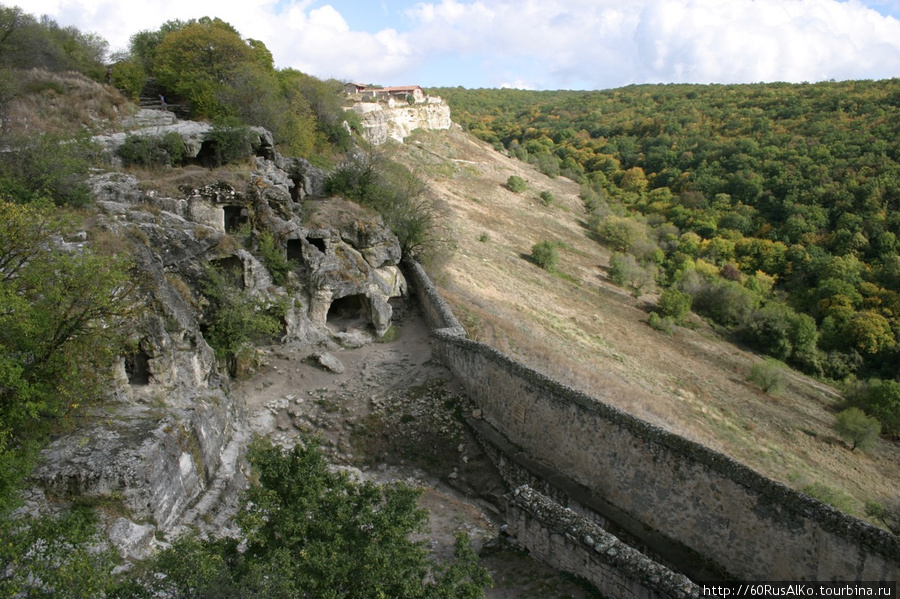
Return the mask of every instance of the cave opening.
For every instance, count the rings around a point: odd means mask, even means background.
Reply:
[[[230,234],[237,232],[244,224],[249,222],[247,210],[241,206],[223,205],[225,231]]]
[[[286,243],[286,257],[288,261],[292,261],[298,264],[302,264],[304,261],[302,250],[302,241],[299,239],[288,239]]]
[[[326,244],[324,239],[320,238],[307,237],[307,242],[311,245],[315,247],[323,253],[326,253]]]
[[[229,256],[210,261],[211,265],[219,272],[228,283],[240,289],[244,289],[243,262],[238,256]]]
[[[151,378],[151,374],[149,366],[149,355],[145,352],[139,350],[125,356],[125,370],[129,383],[134,386],[144,386],[150,384]]]
[[[364,329],[368,327],[369,323],[369,311],[367,299],[363,294],[357,294],[335,299],[330,305],[327,316],[327,323],[328,327],[338,332],[345,332],[350,329]]]

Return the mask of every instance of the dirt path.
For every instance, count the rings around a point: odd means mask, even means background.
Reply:
[[[382,482],[404,480],[424,489],[421,504],[429,513],[429,531],[425,539],[432,553],[443,558],[451,556],[456,531],[465,530],[495,581],[485,596],[492,599],[566,597],[581,599],[598,596],[580,583],[541,564],[504,543],[498,543],[503,519],[497,507],[505,490],[499,476],[459,417],[473,407],[445,368],[432,359],[427,326],[417,310],[402,308],[396,312],[394,340],[351,349],[289,345],[266,347],[264,365],[236,391],[246,404],[253,430],[289,447],[302,432],[318,435],[334,466],[347,469],[360,478]],[[313,356],[326,351],[340,361],[344,372],[329,372],[319,365]]]

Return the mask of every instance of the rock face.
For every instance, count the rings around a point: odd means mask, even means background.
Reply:
[[[379,217],[338,198],[323,198],[324,174],[304,160],[274,156],[270,159],[258,156],[248,184],[241,189],[223,183],[196,188],[183,188],[178,198],[142,192],[135,177],[120,173],[96,174],[91,183],[99,212],[85,242],[89,246],[94,235],[111,235],[130,244],[142,293],[139,303],[145,308],[130,326],[133,353],[120,359],[110,401],[92,423],[54,442],[45,452],[46,461],[34,474],[34,482],[54,497],[87,496],[121,503],[131,519],[109,522],[110,537],[125,556],[141,556],[157,532],[170,533],[189,521],[217,521],[244,484],[241,465],[249,431],[242,408],[229,393],[229,369],[236,365],[219,360],[206,340],[204,281],[210,268],[227,278],[236,290],[263,306],[277,307],[283,315],[281,341],[355,345],[374,341],[391,327],[391,298],[406,293],[406,283],[399,271],[400,247],[396,237],[385,229]],[[201,131],[203,125],[178,123],[180,132]],[[260,239],[271,238],[275,250],[261,251]],[[326,362],[326,368],[339,369],[339,362]]]
[[[392,100],[388,102],[359,102],[353,105],[351,109],[358,114],[363,126],[363,135],[371,144],[380,145],[391,139],[401,142],[416,129],[439,130],[449,129],[452,125],[449,106],[439,98],[429,97],[425,102],[413,104],[396,103]]]

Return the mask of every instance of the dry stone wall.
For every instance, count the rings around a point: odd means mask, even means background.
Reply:
[[[654,562],[586,518],[563,507],[527,486],[521,486],[509,495],[507,514],[509,532],[534,553],[538,554],[552,567],[573,574],[591,582],[605,596],[620,599],[650,599],[663,598],[680,599],[700,596],[699,587],[685,576],[676,573]]]
[[[525,453],[662,534],[680,542],[709,559],[735,579],[750,580],[900,580],[900,539],[762,476],[727,457],[633,417],[544,376],[488,346],[467,339],[421,268],[410,268],[409,277],[430,320],[435,356],[451,369],[481,409],[485,420]]]

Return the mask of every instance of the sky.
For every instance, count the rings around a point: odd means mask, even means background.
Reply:
[[[142,30],[154,30],[167,20],[218,16],[232,25],[245,37],[263,41],[272,53],[277,68],[294,68],[314,76],[368,84],[541,89],[607,89],[642,83],[717,83],[792,82],[900,77],[900,0],[318,0],[56,0],[4,0],[35,16],[47,15],[61,25],[99,34],[110,43],[111,50],[127,50],[130,36]]]

